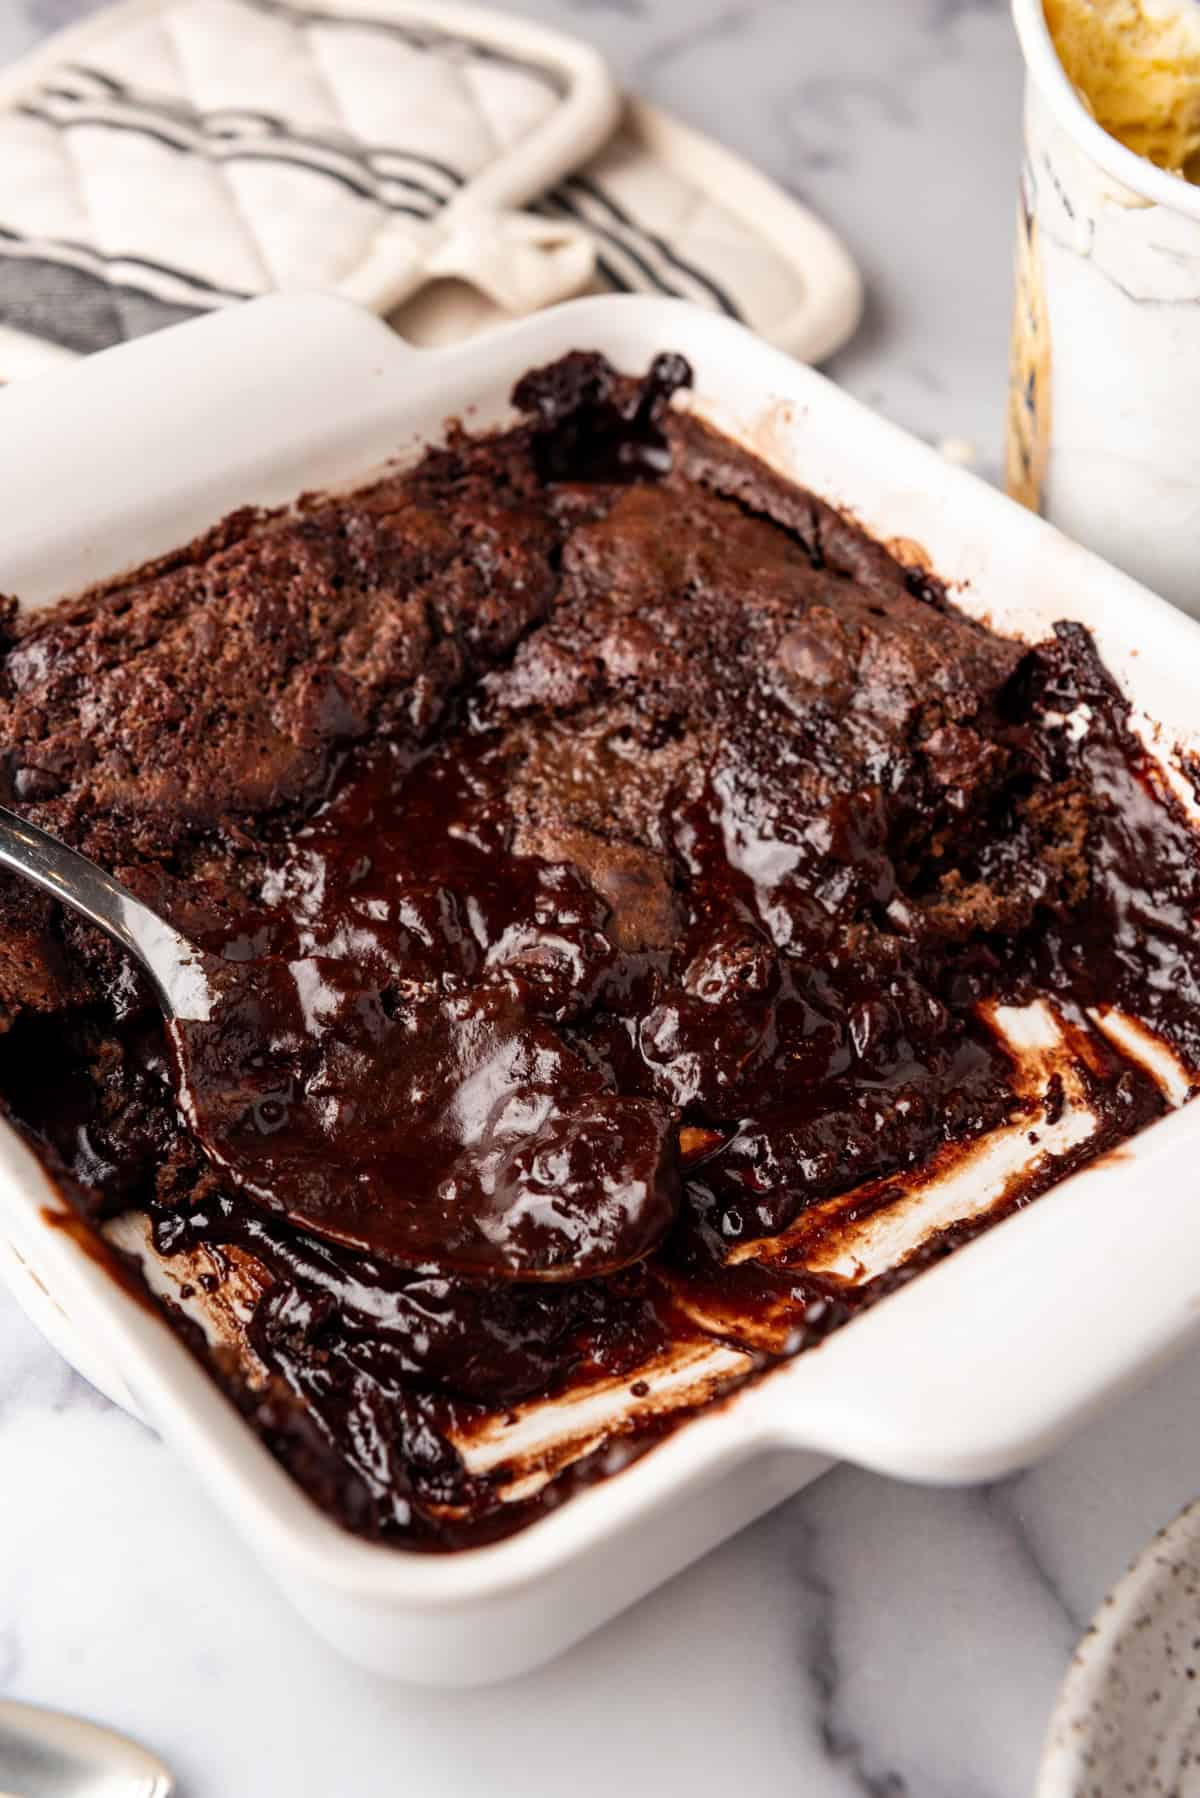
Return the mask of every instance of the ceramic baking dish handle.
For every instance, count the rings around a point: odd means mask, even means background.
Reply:
[[[950,1483],[992,1478],[1028,1464],[1118,1394],[1139,1382],[1200,1330],[1200,1225],[1193,1182],[1164,1178],[1190,1119],[1178,1112],[923,1274],[746,1396],[748,1422],[780,1445],[823,1452],[901,1477]],[[1153,1228],[1138,1227],[1153,1212]]]

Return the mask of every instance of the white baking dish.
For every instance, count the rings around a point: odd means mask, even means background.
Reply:
[[[317,1511],[270,1458],[174,1336],[45,1215],[57,1203],[35,1158],[11,1132],[0,1130],[0,1228],[78,1334],[180,1450],[307,1617],[348,1656],[385,1673],[433,1683],[465,1683],[507,1676],[550,1657],[841,1456],[898,1476],[949,1482],[995,1476],[1025,1463],[1200,1330],[1200,1227],[1193,1187],[1200,1142],[1200,1107],[1183,1109],[954,1255],[805,1355],[684,1428],[631,1467],[499,1545],[434,1559],[381,1548],[348,1536]],[[240,502],[273,502],[363,473],[391,451],[435,437],[448,413],[477,424],[501,417],[516,375],[573,347],[597,347],[631,370],[671,347],[694,362],[699,409],[797,478],[850,509],[881,537],[913,539],[960,589],[960,603],[1002,628],[1038,637],[1056,617],[1078,618],[1094,629],[1109,667],[1170,742],[1186,740],[1200,668],[1200,627],[808,371],[728,322],[672,302],[636,299],[583,300],[452,351],[412,352],[374,319],[337,300],[269,299],[149,338],[0,394],[0,587],[32,605],[168,550]]]

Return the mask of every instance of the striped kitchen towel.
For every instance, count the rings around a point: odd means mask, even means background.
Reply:
[[[737,318],[811,361],[831,353],[855,325],[860,304],[858,274],[836,238],[814,216],[729,153],[645,105],[621,103],[599,58],[574,40],[490,10],[405,0],[124,0],[54,39],[0,77],[0,376],[11,377],[237,300],[280,289],[333,290],[373,307],[419,341],[440,342],[574,294],[611,289],[673,293]]]

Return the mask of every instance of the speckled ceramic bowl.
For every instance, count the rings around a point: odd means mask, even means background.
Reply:
[[[1104,1601],[1079,1645],[1052,1718],[1036,1798],[1194,1798],[1200,1793],[1200,1502],[1197,1498],[1156,1536]]]

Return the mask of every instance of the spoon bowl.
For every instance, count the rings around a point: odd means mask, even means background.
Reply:
[[[163,1763],[138,1744],[112,1730],[66,1713],[13,1701],[0,1701],[0,1798],[168,1798],[176,1791],[175,1781]]]
[[[606,1275],[646,1255],[669,1229],[680,1194],[676,1134],[669,1109],[649,1099],[615,1094],[547,1025],[526,1014],[501,987],[398,996],[347,977],[344,965],[319,957],[234,962],[204,952],[93,861],[6,808],[0,808],[0,865],[29,880],[108,933],[145,970],[164,1012],[180,1110],[208,1159],[253,1202],[310,1233],[408,1269],[478,1279],[561,1282]]]

